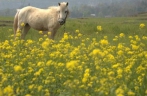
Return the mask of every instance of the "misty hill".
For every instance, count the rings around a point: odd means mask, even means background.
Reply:
[[[102,17],[127,16],[133,15],[138,13],[147,12],[147,0],[64,0],[65,2],[69,2],[69,8],[71,12],[70,16],[73,17],[88,17],[92,15],[89,14],[94,14],[93,16]],[[50,6],[57,5],[58,5],[58,2],[63,2],[60,0],[25,0],[0,0],[0,16],[14,16],[16,9],[24,7],[29,5],[41,8],[46,8]]]

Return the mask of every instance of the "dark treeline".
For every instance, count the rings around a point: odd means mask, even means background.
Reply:
[[[147,12],[147,0],[130,0],[126,1],[117,2],[107,3],[100,3],[95,6],[86,5],[82,5],[78,7],[76,7],[76,6],[72,8],[71,16],[76,17],[88,17],[93,14],[94,14],[98,17],[118,17],[129,16],[144,12]]]
[[[118,17],[134,15],[139,13],[146,12],[147,12],[147,0],[102,0],[83,0],[79,1],[75,0],[65,0],[68,1],[70,5],[69,6],[70,12],[71,10],[70,17],[74,18],[87,17],[91,16],[102,17]],[[32,5],[30,6],[35,6],[41,8],[47,8],[49,6],[53,5],[57,5],[57,2],[61,2],[58,0],[52,1],[44,0],[43,2],[38,0],[5,0],[1,0],[0,3],[0,16],[14,16],[15,13],[17,8],[21,8],[25,6]]]

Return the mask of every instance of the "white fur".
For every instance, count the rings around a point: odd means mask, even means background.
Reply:
[[[42,9],[30,6],[25,7],[21,9],[18,9],[16,14],[14,18],[14,23],[13,25],[14,29],[14,33],[15,35],[17,30],[22,30],[23,28],[23,31],[21,35],[21,38],[24,39],[26,35],[30,28],[36,29],[36,30],[40,31],[51,32],[51,36],[48,38],[54,39],[54,37],[56,33],[56,32],[60,27],[61,26],[59,22],[59,19],[66,21],[66,18],[69,13],[68,8],[68,3],[64,2],[63,3],[59,3],[59,6],[54,6],[50,7],[47,9]],[[24,27],[20,25],[23,23],[26,25]],[[67,13],[64,12],[67,11]]]

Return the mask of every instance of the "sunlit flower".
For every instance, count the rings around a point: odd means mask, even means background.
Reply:
[[[27,94],[24,96],[33,96],[31,94]]]
[[[38,85],[38,91],[41,91],[43,87],[41,84],[39,87]]]
[[[116,96],[124,96],[124,90],[120,87],[118,88],[117,88],[115,92]]]
[[[71,70],[75,69],[78,65],[78,61],[77,60],[73,60],[71,61],[66,63],[66,68],[70,70]]]
[[[64,37],[63,38],[64,40],[68,40],[69,36],[68,37],[68,33],[64,33]]]
[[[51,36],[51,32],[48,32],[48,35]]]
[[[22,71],[22,67],[18,65],[16,65],[15,67],[14,65],[14,70],[15,72],[19,72]]]
[[[39,34],[43,34],[43,31],[39,31]]]
[[[147,96],[147,90],[146,88],[145,93]]]
[[[44,36],[46,39],[47,35],[47,34],[45,34]]]
[[[44,41],[42,44],[42,46],[44,49],[48,49],[49,43],[48,41]]]
[[[21,36],[21,33],[20,32],[16,32],[16,35],[14,36],[19,37]]]
[[[93,55],[97,55],[101,52],[100,49],[94,49],[92,52]]]
[[[97,26],[97,30],[100,31],[102,31],[102,26]]]
[[[85,83],[87,82],[89,77],[90,77],[90,76],[89,72],[90,74],[90,69],[86,69],[84,75],[82,79],[82,82]]]
[[[130,36],[127,38],[131,39],[134,37]]]
[[[145,24],[143,23],[141,23],[139,27],[140,29],[141,27],[141,29],[145,27]]]
[[[108,45],[109,44],[108,41],[109,40],[103,39],[101,41],[100,39],[100,44],[103,45]]]
[[[138,50],[139,48],[139,46],[133,44],[131,45],[133,50]]]
[[[36,72],[33,74],[36,76],[38,76],[42,73],[43,69],[42,67],[41,69],[40,69]]]
[[[30,91],[34,86],[34,84],[30,85],[29,86]]]
[[[78,33],[81,31],[77,30],[74,32]]]
[[[43,38],[39,38],[39,41],[43,41]]]
[[[26,25],[23,23],[21,23],[21,26],[24,27]]]
[[[81,37],[83,35],[80,33],[79,32],[78,37]]]
[[[5,87],[4,89],[4,93],[7,94],[11,94],[12,96],[13,92],[13,87],[9,85],[10,86]]]
[[[147,36],[143,36],[142,38],[143,40],[147,40]]]
[[[123,55],[124,52],[121,50],[120,50],[116,53],[119,55]]]
[[[121,38],[125,36],[124,33],[121,33],[119,34],[120,38]]]
[[[123,96],[127,95],[128,96],[143,95],[147,95],[147,90],[144,89],[147,64],[147,57],[146,42],[147,38],[146,33],[136,35],[133,33],[126,37],[124,33],[121,33],[116,36],[115,37],[113,33],[109,38],[109,35],[105,34],[99,37],[96,33],[90,35],[82,34],[76,29],[74,34],[70,32],[66,32],[60,42],[60,35],[55,42],[51,39],[42,37],[37,40],[30,39],[22,40],[17,40],[10,36],[4,40],[2,35],[0,46],[0,60],[1,64],[0,69],[0,96],[14,96],[19,95],[26,96],[43,95],[41,96],[62,95],[79,96],[102,95],[106,96],[110,95]],[[18,29],[18,36],[21,36],[21,31]],[[4,32],[0,27],[0,33]],[[45,35],[46,36],[50,35],[50,32]],[[128,83],[131,79],[131,82],[128,86]],[[42,31],[39,32],[43,35]],[[143,88],[144,90],[139,91]]]
[[[129,95],[127,96],[135,96],[135,93],[131,91],[130,90],[127,94]]]

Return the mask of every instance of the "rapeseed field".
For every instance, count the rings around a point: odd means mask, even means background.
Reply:
[[[99,40],[96,36],[103,33],[104,26],[94,26],[98,31],[94,33],[92,38],[87,37],[83,38],[84,34],[77,29],[72,36],[69,32],[65,32],[63,36],[60,40],[52,40],[47,38],[47,35],[50,35],[50,32],[37,40],[28,39],[24,40],[20,40],[21,31],[18,31],[15,40],[13,35],[9,36],[10,39],[0,42],[0,96],[146,96],[147,94],[147,46],[146,44],[147,40],[147,36],[143,35],[141,36],[134,34],[128,36],[123,32],[117,35],[113,39],[112,37],[110,42],[109,36],[105,35]],[[146,28],[145,24],[141,23],[138,27],[141,33]],[[37,33],[42,34],[42,32],[40,31]]]

